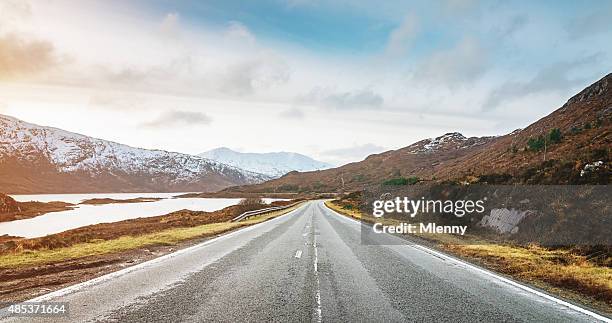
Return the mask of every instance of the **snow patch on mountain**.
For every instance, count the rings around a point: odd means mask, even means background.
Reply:
[[[434,138],[425,139],[407,147],[406,148],[408,152],[414,154],[427,153],[431,153],[443,150],[459,149],[463,149],[487,143],[492,137],[472,137],[468,138],[457,132],[453,132],[451,133],[447,133],[441,136]]]
[[[228,176],[246,183],[257,183],[270,178],[262,174],[244,170],[202,157],[160,150],[151,150],[136,148],[113,142],[86,136],[51,127],[46,127],[28,123],[12,117],[0,115],[0,157],[15,156],[25,161],[39,158],[41,154],[49,160],[61,172],[71,172],[82,171],[94,174],[105,172],[118,172],[173,176],[176,182],[183,182],[195,180],[206,174],[216,173],[222,176]]]
[[[200,156],[212,159],[222,163],[230,165],[254,172],[265,174],[272,177],[279,177],[291,171],[298,171],[302,172],[327,169],[333,167],[333,165],[315,160],[307,156],[301,154],[290,152],[254,153],[245,153],[237,152],[228,148],[222,147],[199,154]]]

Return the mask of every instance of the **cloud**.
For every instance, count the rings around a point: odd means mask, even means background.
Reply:
[[[180,15],[176,12],[170,12],[165,15],[160,25],[160,31],[163,36],[170,38],[178,38],[180,31],[180,27],[179,23]]]
[[[420,81],[425,80],[436,85],[444,85],[449,87],[453,87],[468,82],[474,81],[484,74],[488,67],[488,56],[486,51],[482,48],[477,40],[472,38],[465,38],[449,49],[435,52],[418,65],[413,76],[416,81]]]
[[[326,108],[342,110],[375,109],[380,108],[384,102],[383,97],[370,89],[365,89],[349,91],[337,91],[331,88],[315,87],[307,94],[299,99],[300,102],[305,103],[318,105]]]
[[[11,23],[30,18],[32,14],[32,10],[30,5],[27,1],[23,0],[4,0],[0,2],[0,23]]]
[[[0,79],[7,79],[25,77],[35,75],[56,65],[59,63],[54,51],[54,47],[49,41],[35,40],[28,40],[15,34],[0,36]]]
[[[213,82],[217,84],[218,90],[222,93],[239,96],[244,96],[252,94],[259,90],[267,89],[276,85],[287,83],[290,79],[291,71],[288,66],[282,58],[270,52],[262,53],[259,57],[248,59],[230,64],[217,73]]]
[[[576,40],[588,37],[593,35],[612,31],[612,25],[610,22],[610,17],[612,17],[612,4],[608,3],[608,5],[598,8],[593,12],[587,15],[583,15],[569,21],[566,27],[570,40]]]
[[[279,115],[280,117],[288,119],[302,119],[304,118],[304,114],[300,109],[294,108],[292,108],[281,112]]]
[[[418,22],[417,17],[413,14],[407,15],[399,26],[391,31],[389,38],[387,42],[386,51],[387,55],[396,56],[405,54],[412,42],[418,31]]]
[[[226,37],[231,40],[236,42],[248,44],[250,45],[255,44],[256,40],[255,36],[252,33],[245,25],[240,22],[236,21],[231,21],[228,23],[228,27],[225,33]]]
[[[256,44],[254,38],[245,26],[237,22],[231,22],[224,35],[219,41],[219,46],[213,50],[208,50],[196,47],[188,52],[182,52],[175,56],[160,62],[146,65],[135,62],[129,65],[125,63],[117,66],[97,65],[93,72],[87,74],[90,78],[89,82],[95,85],[97,81],[106,87],[135,90],[149,92],[156,92],[161,91],[180,95],[246,97],[288,82],[291,76],[291,70],[283,57],[272,50],[267,49]],[[169,13],[164,21],[173,21],[179,18]]]
[[[602,54],[595,54],[576,60],[558,62],[545,67],[537,72],[534,77],[527,81],[523,82],[506,82],[492,91],[486,100],[483,105],[483,110],[493,110],[505,102],[511,100],[534,94],[540,93],[557,91],[561,92],[569,90],[576,86],[584,83],[587,80],[583,78],[571,78],[570,75],[573,70],[586,66],[591,66],[601,59]]]
[[[204,113],[198,112],[188,111],[172,110],[166,112],[162,114],[156,119],[142,124],[142,126],[150,128],[156,128],[169,127],[184,126],[207,125],[211,123],[212,119]]]
[[[525,26],[529,21],[529,16],[522,14],[520,15],[515,15],[505,24],[498,26],[497,33],[503,38],[509,37],[511,36]]]
[[[342,148],[329,150],[322,152],[322,155],[329,159],[338,160],[360,160],[372,154],[382,152],[387,150],[384,147],[370,143],[365,144]]]

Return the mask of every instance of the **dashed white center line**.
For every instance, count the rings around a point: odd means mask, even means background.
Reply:
[[[302,252],[302,250],[297,250],[295,254],[295,258],[299,258],[297,259],[301,258]]]
[[[315,297],[317,305],[316,310],[315,308],[316,316],[316,321],[318,322],[322,322],[322,312],[321,303],[320,286],[320,282],[318,274],[318,253],[316,239],[316,235],[313,235],[314,257],[313,261],[314,273],[316,280],[316,288]]]

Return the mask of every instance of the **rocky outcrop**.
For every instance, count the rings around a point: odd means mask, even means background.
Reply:
[[[589,86],[568,100],[565,106],[574,104],[579,102],[583,102],[603,95],[611,89],[612,85],[612,72],[598,81]]]
[[[512,234],[517,233],[519,229],[519,225],[523,219],[534,213],[528,210],[524,211],[513,209],[501,208],[499,209],[492,209],[489,215],[485,215],[478,224],[479,226],[489,228],[494,230],[500,233],[505,234],[509,233]]]

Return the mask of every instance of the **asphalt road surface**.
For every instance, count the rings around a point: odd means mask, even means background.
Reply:
[[[70,316],[52,321],[151,322],[253,321],[302,322],[406,321],[415,322],[440,321],[465,322],[568,322],[597,321],[597,317],[499,278],[478,268],[415,245],[371,245],[362,243],[359,223],[328,210],[321,201],[311,202],[288,214],[108,276],[36,299],[69,303]],[[400,239],[389,235],[384,239]],[[10,317],[7,321],[19,321]]]

